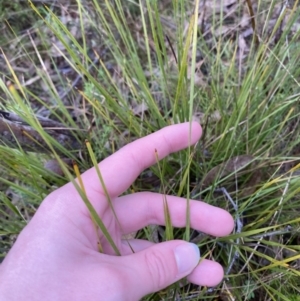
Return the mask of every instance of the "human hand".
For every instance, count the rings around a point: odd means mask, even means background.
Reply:
[[[122,236],[142,228],[150,224],[164,225],[163,195],[154,193],[142,192],[119,197],[131,184],[143,170],[156,162],[155,148],[160,159],[189,146],[189,123],[170,126],[148,136],[132,142],[101,162],[99,166],[116,214],[117,220],[109,205],[95,169],[90,169],[83,174],[82,178],[87,196],[111,235],[122,256],[115,256],[112,248],[99,230],[100,242],[105,254],[98,252],[98,238],[88,210],[72,183],[67,184],[49,195],[42,203],[33,218],[21,233],[0,267],[0,300],[57,300],[107,300],[111,301],[130,300],[137,300],[148,294],[162,289],[186,276],[190,282],[201,285],[214,286],[222,280],[224,270],[218,263],[203,259],[198,266],[199,253],[193,244],[178,240],[154,244],[148,241],[133,239],[128,242],[135,252],[134,254],[126,241],[122,240]],[[202,202],[190,200],[190,223],[192,228],[216,236],[228,235],[232,230],[234,223],[230,213]],[[184,227],[186,223],[186,200],[175,196],[166,196],[172,222],[175,227]],[[199,123],[192,123],[190,143],[195,144],[201,135],[201,129]]]

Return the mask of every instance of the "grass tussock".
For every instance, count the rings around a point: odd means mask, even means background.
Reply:
[[[173,300],[175,295],[177,300],[299,300],[299,223],[299,167],[300,160],[299,121],[300,71],[298,67],[300,38],[299,24],[299,1],[183,1],[136,1],[132,0],[100,1],[77,1],[67,0],[58,2],[36,1],[29,2],[15,1],[2,10],[0,82],[1,111],[16,113],[34,132],[30,137],[35,141],[43,141],[43,153],[26,151],[26,146],[15,138],[13,148],[3,142],[0,146],[0,235],[0,253],[4,256],[17,235],[32,216],[44,196],[80,174],[64,164],[60,158],[70,158],[82,172],[129,142],[169,124],[194,120],[199,121],[204,129],[202,139],[195,147],[171,156],[142,174],[132,187],[133,191],[149,190],[196,199],[202,199],[211,204],[225,208],[236,217],[236,232],[226,238],[214,238],[189,229],[173,229],[170,225],[170,215],[165,207],[166,227],[147,227],[135,235],[157,241],[173,238],[182,238],[198,243],[202,256],[219,261],[226,268],[226,280],[216,288],[197,287],[192,285],[182,287],[174,286],[144,299],[147,300]],[[40,117],[49,118],[60,124],[78,147],[76,150],[61,145],[43,125]],[[60,175],[47,165],[50,159],[62,166]],[[96,224],[102,229],[101,220],[95,216]],[[87,205],[84,195],[84,187],[78,187]],[[13,22],[17,13],[21,22]]]

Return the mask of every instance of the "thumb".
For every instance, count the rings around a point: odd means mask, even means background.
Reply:
[[[198,247],[194,244],[176,240],[178,241],[170,241],[154,245],[142,251],[122,258],[126,259],[130,262],[126,262],[131,266],[130,272],[131,274],[127,276],[132,279],[128,282],[133,285],[131,291],[136,293],[136,299],[139,299],[146,295],[160,290],[168,286],[182,278],[190,274],[197,265],[200,259],[200,252]]]

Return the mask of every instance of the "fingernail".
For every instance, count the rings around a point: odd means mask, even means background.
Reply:
[[[179,274],[187,274],[191,272],[197,265],[199,261],[200,257],[200,251],[197,245],[196,245],[192,243],[187,243],[183,244],[180,244],[180,245],[176,247],[174,251],[178,269]]]

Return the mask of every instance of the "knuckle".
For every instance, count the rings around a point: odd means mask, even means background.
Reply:
[[[149,272],[150,279],[152,283],[153,287],[153,288],[158,289],[164,288],[168,280],[169,276],[169,271],[166,264],[166,260],[163,254],[158,250],[149,250],[145,255],[145,260],[147,265],[147,269]]]

